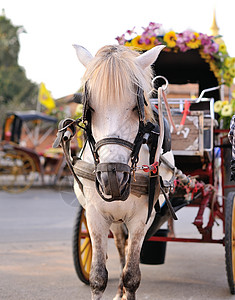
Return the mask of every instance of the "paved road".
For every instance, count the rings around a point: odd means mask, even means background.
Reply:
[[[90,299],[90,289],[77,279],[73,266],[71,241],[73,222],[76,214],[77,208],[68,204],[74,205],[74,196],[71,191],[64,193],[47,189],[33,189],[22,194],[12,195],[0,191],[0,299],[23,300],[65,300]],[[220,245],[173,243],[168,243],[166,261],[164,265],[155,266],[141,265],[142,277],[141,285],[137,294],[137,299],[181,299],[193,300],[216,299],[235,299],[229,292],[225,273],[224,254],[224,248]],[[108,259],[109,281],[104,296],[104,300],[110,300],[115,295],[119,274],[119,270],[117,252],[111,239],[109,245]],[[195,213],[192,209],[186,208],[178,213],[179,220],[176,226],[176,232],[181,232],[184,236],[189,233],[191,238],[198,236],[191,222]],[[216,229],[218,237],[221,233],[221,226]]]

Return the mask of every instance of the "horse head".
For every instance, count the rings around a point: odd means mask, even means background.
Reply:
[[[143,136],[143,130],[146,126],[147,122],[153,120],[153,116],[148,97],[152,89],[151,83],[152,73],[150,66],[157,58],[164,46],[158,46],[140,55],[126,47],[122,46],[106,46],[100,49],[94,57],[82,46],[74,45],[79,60],[87,68],[83,78],[84,94],[84,108],[83,119],[89,124],[90,142],[96,166],[96,188],[101,197],[107,201],[121,200],[125,200],[129,197],[130,189],[131,171],[136,163],[141,144],[139,141]]]

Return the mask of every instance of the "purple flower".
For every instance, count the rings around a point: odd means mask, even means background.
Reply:
[[[184,42],[188,42],[194,39],[195,37],[193,32],[189,30],[187,30],[183,32],[182,35]]]
[[[156,37],[157,35],[157,34],[156,30],[160,28],[161,26],[161,24],[152,22],[150,22],[148,26],[149,27],[143,28],[145,27],[142,27],[144,31],[142,34],[142,37],[149,39],[152,37]]]
[[[135,34],[133,33],[137,33],[133,30],[135,30],[135,28],[134,26],[132,30],[127,30],[126,33],[128,33],[130,35]]]
[[[205,34],[199,33],[199,38],[201,41],[201,43],[204,47],[205,45],[209,45],[213,42],[211,40],[212,37]]]
[[[158,29],[163,25],[158,23],[152,22],[150,22],[148,27],[152,29],[152,30],[156,30]]]
[[[180,49],[181,52],[185,52],[190,49],[186,44],[190,39],[189,38],[188,32],[185,32],[177,34],[176,46]]]
[[[121,36],[117,36],[115,39],[117,40],[120,45],[124,45],[126,41],[125,36],[123,33]]]
[[[213,54],[217,52],[219,47],[220,46],[216,43],[212,43],[214,42],[211,43],[206,45],[204,45],[203,49],[204,53],[209,54]]]

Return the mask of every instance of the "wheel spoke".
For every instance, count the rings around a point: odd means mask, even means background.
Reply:
[[[84,242],[82,243],[81,248],[81,254],[83,254],[84,250],[89,246],[90,240],[89,238],[86,238]]]
[[[82,209],[78,212],[77,220],[74,237],[73,244],[74,249],[73,254],[75,269],[79,279],[86,284],[89,284],[89,276],[91,267],[92,257],[92,246],[88,228],[86,218],[85,211],[86,210]]]
[[[89,248],[91,247],[89,247],[85,249],[84,255],[82,261],[84,268],[85,270],[85,266],[86,266],[89,255]]]
[[[89,275],[90,272],[91,265],[92,259],[92,247],[90,247],[89,250],[89,255],[87,263],[87,271]]]

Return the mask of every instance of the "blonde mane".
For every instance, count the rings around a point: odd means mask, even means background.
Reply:
[[[153,76],[151,68],[149,67],[144,70],[137,64],[135,59],[139,54],[136,52],[131,50],[127,47],[118,45],[113,46],[109,45],[110,46],[105,46],[99,50],[94,58],[88,65],[83,78],[83,84],[87,83],[88,90],[94,100],[104,107],[107,105],[113,105],[117,106],[123,104],[123,101],[127,101],[135,94],[136,96],[136,87],[138,86],[143,89],[146,100],[149,105],[145,107],[145,115],[147,120],[153,119],[153,115],[148,95],[152,88],[151,81]]]

